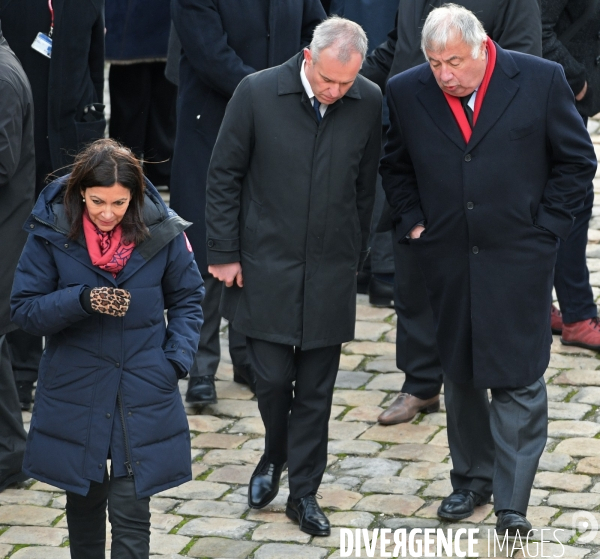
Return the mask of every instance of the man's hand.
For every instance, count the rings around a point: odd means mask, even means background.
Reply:
[[[575,98],[577,101],[581,101],[585,96],[587,92],[588,86],[587,81],[586,81],[583,88],[579,93],[579,94],[575,96]]]
[[[210,265],[208,268],[209,273],[219,280],[224,282],[226,287],[232,287],[235,281],[239,287],[243,287],[243,281],[242,270],[240,262],[215,265]]]
[[[418,239],[421,235],[422,233],[425,229],[425,227],[421,225],[417,225],[410,231],[409,235],[411,239]]]

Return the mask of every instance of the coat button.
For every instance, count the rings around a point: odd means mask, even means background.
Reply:
[[[139,465],[140,463],[140,461],[136,461],[136,465]]]
[[[201,117],[201,115],[197,115],[196,118],[198,121]]]
[[[470,154],[467,154],[464,159],[464,160],[468,162],[471,161],[472,158]]]
[[[116,362],[115,365],[116,368],[119,368],[120,367],[120,363],[118,362]]]
[[[66,242],[64,245],[65,248],[68,248],[69,246],[68,242],[67,244]]]
[[[130,410],[127,415],[129,416],[127,417],[131,417],[132,416],[132,412]]]
[[[479,252],[479,248],[477,246],[473,246],[472,250],[473,254],[478,254]]]
[[[467,205],[467,209],[472,210],[474,208],[474,204],[472,202],[468,202]]]
[[[103,465],[102,464],[98,464],[98,468],[101,469],[103,468]]]
[[[207,243],[208,247],[212,248],[214,246],[214,242],[211,238]]]
[[[33,229],[35,228],[35,225],[34,224],[30,224],[30,228]]]
[[[111,416],[111,414],[110,413],[106,413],[106,417],[108,420]]]

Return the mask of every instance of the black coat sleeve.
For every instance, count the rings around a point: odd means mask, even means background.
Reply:
[[[188,59],[202,80],[210,87],[224,96],[229,98],[244,77],[257,71],[250,66],[245,64],[235,51],[228,45],[226,32],[224,28],[214,0],[173,0],[172,7],[172,18],[184,51]]]
[[[493,29],[487,30],[492,39],[506,50],[511,50],[542,57],[542,33],[539,0],[499,0],[499,4],[494,22]]]
[[[21,105],[22,100],[17,92],[10,83],[0,79],[0,112],[0,189],[7,187],[19,164],[21,155],[21,142],[23,134],[23,113]]]
[[[105,42],[105,28],[104,9],[102,5],[99,11],[97,18],[92,28],[91,42],[90,45],[89,60],[90,76],[95,88],[97,98],[99,103],[103,103],[104,83]]]
[[[574,58],[562,42],[559,40],[555,30],[560,17],[566,8],[570,0],[541,0],[542,32],[542,37],[543,57],[558,63],[562,65],[568,82],[575,96],[579,94],[583,89],[587,79],[585,67]]]
[[[394,58],[398,34],[397,27],[398,21],[398,12],[397,12],[392,30],[388,33],[387,40],[371,52],[364,61],[360,72],[363,76],[377,84],[384,93],[385,87],[392,65]]]

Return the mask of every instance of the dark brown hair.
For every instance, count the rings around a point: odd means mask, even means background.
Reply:
[[[81,234],[83,225],[82,218],[85,205],[82,200],[81,192],[91,187],[111,187],[117,182],[131,192],[131,200],[121,223],[124,243],[134,242],[140,244],[149,234],[142,217],[145,186],[142,169],[139,162],[129,149],[112,139],[101,139],[92,143],[76,156],[71,174],[68,179],[64,199],[65,210],[71,226],[68,238],[77,239]]]

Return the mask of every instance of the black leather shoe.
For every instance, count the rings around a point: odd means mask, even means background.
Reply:
[[[518,532],[521,539],[525,539],[528,533],[533,527],[523,514],[510,510],[500,510],[497,514],[496,532],[500,535],[506,534],[510,537],[515,537]]]
[[[329,536],[331,531],[329,521],[319,506],[314,495],[308,495],[299,499],[288,498],[285,512],[287,517],[299,523],[300,530],[314,536]]]
[[[255,373],[249,365],[245,365],[243,366],[233,366],[233,378],[236,383],[244,384],[248,385],[251,391],[256,395],[256,380]]]
[[[267,462],[263,454],[263,456],[251,477],[248,489],[248,504],[250,508],[256,509],[260,509],[271,503],[278,493],[281,474],[286,467],[286,463],[279,465]]]
[[[210,375],[197,377],[190,377],[188,383],[188,387],[185,399],[186,402],[199,405],[208,404],[213,404],[217,403],[217,398],[214,377]]]
[[[389,283],[378,279],[376,275],[373,275],[369,284],[368,291],[369,299],[369,303],[373,306],[377,307],[394,308],[394,287],[393,283]]]
[[[464,489],[454,490],[452,494],[444,499],[438,509],[437,514],[440,517],[447,520],[460,520],[468,517],[472,515],[475,507],[489,503],[490,497],[484,497],[472,491]]]

